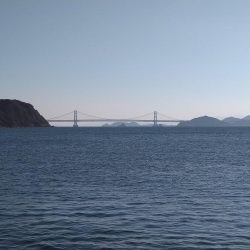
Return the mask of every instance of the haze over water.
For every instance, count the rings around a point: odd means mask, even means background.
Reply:
[[[250,128],[244,128],[77,128],[43,128],[39,129],[0,129],[0,249],[142,249],[249,249],[250,241],[250,186],[249,177]]]

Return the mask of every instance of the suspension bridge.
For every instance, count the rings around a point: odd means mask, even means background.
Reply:
[[[75,110],[64,114],[63,114],[59,116],[48,119],[46,120],[50,123],[69,123],[73,123],[73,127],[78,127],[78,123],[82,122],[89,123],[93,123],[98,122],[103,123],[116,122],[125,123],[129,122],[144,123],[150,123],[155,127],[159,126],[159,124],[164,123],[178,123],[183,121],[185,120],[175,119],[167,116],[156,111],[142,115],[136,117],[128,118],[106,118],[93,115],[91,115]],[[64,118],[69,116],[69,115],[74,116],[71,118]],[[85,117],[83,118],[79,118],[79,115]],[[159,119],[159,116],[163,118]]]

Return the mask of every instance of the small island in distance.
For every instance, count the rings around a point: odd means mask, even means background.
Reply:
[[[8,128],[17,127],[50,127],[49,123],[31,104],[27,103],[17,100],[4,99],[0,99],[0,127],[10,127]],[[250,114],[242,119],[233,117],[229,117],[222,120],[213,117],[205,116],[200,117],[192,119],[188,121],[183,121],[176,125],[178,127],[250,127]],[[103,127],[151,127],[151,125],[142,125],[136,122],[132,121],[130,122],[116,122],[109,124],[107,123],[101,126]],[[167,127],[168,125],[159,124],[158,127]]]

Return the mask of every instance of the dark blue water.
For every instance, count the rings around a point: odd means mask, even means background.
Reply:
[[[0,129],[0,249],[250,249],[250,128],[103,128],[42,128],[38,129]]]

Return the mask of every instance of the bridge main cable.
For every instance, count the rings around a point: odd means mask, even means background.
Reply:
[[[55,120],[70,114],[73,114],[74,111],[72,111],[67,113],[54,117],[53,117],[47,120]]]

